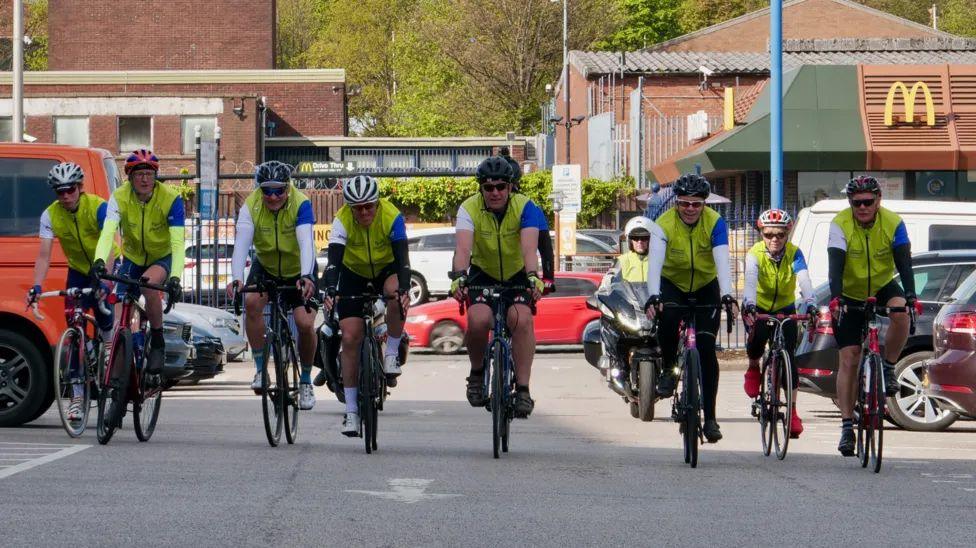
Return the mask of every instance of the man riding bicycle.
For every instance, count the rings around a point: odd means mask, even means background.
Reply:
[[[328,266],[325,272],[326,297],[325,306],[330,312],[335,305],[341,333],[341,370],[346,410],[340,433],[352,437],[359,436],[358,382],[360,354],[363,337],[374,335],[365,331],[365,323],[362,318],[363,296],[370,286],[389,300],[396,300],[399,306],[387,306],[385,319],[388,331],[383,361],[383,370],[390,386],[394,386],[401,371],[398,356],[405,318],[410,302],[409,295],[410,269],[406,229],[404,217],[392,203],[380,196],[377,182],[372,176],[359,175],[343,183],[343,196],[346,203],[338,211],[333,222],[328,251]]]
[[[853,408],[856,397],[858,361],[860,356],[863,329],[866,319],[863,310],[844,308],[848,305],[862,306],[868,297],[877,297],[878,306],[915,308],[917,304],[909,238],[905,224],[898,215],[881,206],[881,188],[875,177],[859,176],[847,183],[846,194],[851,207],[838,213],[831,224],[828,242],[829,278],[834,335],[839,349],[839,368],[837,382],[837,397],[842,419],[842,432],[838,450],[845,456],[854,456]],[[910,324],[907,312],[890,312],[884,347],[884,379],[886,396],[898,395],[899,390],[895,372],[895,365],[907,340]],[[900,287],[895,280],[896,270],[902,282]]]
[[[527,418],[534,408],[534,402],[530,396],[529,383],[535,348],[535,340],[531,305],[540,298],[545,287],[537,272],[538,260],[537,254],[539,229],[546,222],[541,209],[526,196],[511,191],[511,182],[515,172],[504,158],[490,157],[478,166],[476,177],[481,190],[463,202],[458,210],[456,228],[456,246],[453,264],[451,295],[457,300],[468,299],[470,303],[466,341],[471,368],[467,381],[466,396],[472,407],[484,407],[486,402],[483,383],[483,358],[493,324],[492,296],[467,295],[466,287],[495,285],[512,286],[512,305],[507,312],[507,324],[512,335],[512,350],[515,367],[516,387],[514,410],[516,417]]]
[[[714,306],[696,310],[697,341],[702,375],[702,399],[705,422],[702,429],[708,443],[715,443],[722,438],[715,412],[719,375],[715,346],[720,321],[719,304],[735,307],[735,300],[732,296],[727,224],[720,214],[704,204],[710,193],[710,184],[704,177],[694,174],[685,174],[671,185],[676,198],[674,207],[660,216],[651,228],[650,255],[647,283],[650,296],[645,308],[649,319],[660,313],[658,334],[663,360],[663,371],[656,392],[661,398],[673,396],[677,381],[674,369],[678,342],[678,328],[685,311],[664,308],[663,303],[688,304],[689,298],[694,298],[697,305]]]
[[[554,274],[555,268],[554,248],[547,221],[544,216],[540,219],[538,243],[539,256],[541,260],[542,277],[546,294],[555,290]],[[513,172],[511,187],[511,193],[521,193],[522,170],[519,164],[510,154],[508,147],[500,147],[499,156],[505,159],[511,167]]]
[[[156,180],[159,164],[157,157],[149,150],[139,148],[127,157],[124,168],[129,181],[114,191],[108,202],[106,218],[100,233],[90,274],[94,279],[106,273],[106,262],[112,249],[116,231],[121,227],[124,259],[116,274],[122,277],[133,279],[147,278],[147,283],[166,286],[169,301],[178,301],[182,293],[180,282],[184,266],[185,244],[185,212],[182,198],[175,188]],[[145,300],[145,312],[150,325],[150,335],[147,371],[154,374],[161,373],[165,360],[165,344],[163,336],[163,308],[160,291],[141,289]],[[116,295],[123,296],[131,289],[121,282],[116,287]]]
[[[291,185],[292,166],[275,161],[259,164],[255,171],[256,188],[246,199],[238,214],[232,266],[232,280],[226,288],[230,298],[245,285],[249,286],[263,283],[278,286],[294,286],[296,291],[283,294],[285,305],[291,309],[298,334],[298,350],[301,369],[299,387],[299,409],[311,410],[315,403],[310,374],[317,343],[314,322],[318,304],[311,300],[315,292],[315,249],[313,233],[314,215],[309,199]],[[267,362],[264,310],[268,302],[268,293],[249,293],[244,297],[245,329],[257,371],[250,387],[258,394],[262,389],[262,375]],[[256,254],[245,284],[244,272],[252,244]]]
[[[89,275],[99,236],[107,215],[107,202],[99,196],[83,192],[84,172],[76,163],[67,162],[54,165],[48,175],[48,184],[58,197],[41,215],[39,229],[41,244],[35,263],[33,285],[28,292],[27,303],[33,306],[42,290],[42,283],[49,270],[53,240],[57,239],[61,248],[67,259],[69,266],[64,289],[86,288],[92,285]],[[103,341],[111,341],[114,315],[110,309],[106,314],[97,305],[97,296],[91,295],[82,299],[83,308],[92,310]],[[68,421],[80,421],[83,416],[83,386],[72,383],[73,391],[68,409]],[[72,375],[80,375],[79,364],[76,359],[70,366]],[[70,312],[75,306],[71,299],[65,299],[65,310]],[[118,257],[118,247],[113,250],[113,255]]]
[[[743,307],[743,321],[750,333],[747,349],[749,365],[744,377],[744,389],[749,398],[757,398],[760,392],[760,361],[773,332],[765,322],[756,322],[756,314],[795,314],[794,294],[798,283],[804,303],[804,313],[811,315],[810,321],[816,321],[817,308],[814,304],[813,287],[802,251],[788,241],[793,227],[793,220],[789,213],[780,209],[771,209],[759,214],[756,224],[762,239],[753,246],[746,255],[745,283],[742,301]],[[797,326],[795,322],[785,322],[782,329],[785,348],[789,356],[792,370],[793,407],[791,411],[790,436],[798,439],[803,430],[802,422],[796,410],[798,375],[795,354],[797,338]]]

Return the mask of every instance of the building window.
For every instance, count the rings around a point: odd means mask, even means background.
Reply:
[[[85,147],[89,146],[89,119],[86,117],[55,117],[55,142],[61,144],[79,146]]]
[[[200,125],[201,131],[201,136],[203,140],[213,140],[214,138],[217,121],[215,117],[206,117],[186,116],[182,118],[182,153],[186,155],[191,155],[195,154],[195,127]]]
[[[152,149],[152,118],[147,116],[141,116],[137,117],[118,117],[119,151],[125,153],[130,152],[141,148]]]
[[[13,130],[12,121],[12,117],[0,117],[0,142],[7,142],[12,141]]]
[[[845,198],[844,189],[850,178],[850,172],[799,172],[797,182],[798,207],[808,207],[821,200],[833,198]]]

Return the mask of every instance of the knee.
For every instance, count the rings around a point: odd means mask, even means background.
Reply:
[[[907,313],[893,313],[889,315],[889,320],[891,325],[900,328],[907,328],[909,325],[909,321]]]

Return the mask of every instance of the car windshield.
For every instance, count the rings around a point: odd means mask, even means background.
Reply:
[[[966,304],[976,304],[976,270],[964,280],[952,294],[948,301],[952,302]]]

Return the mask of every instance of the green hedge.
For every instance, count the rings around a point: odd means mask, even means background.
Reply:
[[[462,201],[477,191],[477,185],[474,178],[441,177],[443,178],[380,179],[381,196],[388,198],[398,207],[417,211],[420,220],[424,222],[447,222],[453,220]],[[586,228],[603,212],[613,210],[620,195],[634,192],[635,184],[631,178],[623,178],[607,182],[597,179],[589,178],[582,181],[582,210],[578,215],[578,226]],[[551,223],[553,219],[551,202],[552,176],[550,171],[536,171],[522,177],[521,190],[543,209]]]

